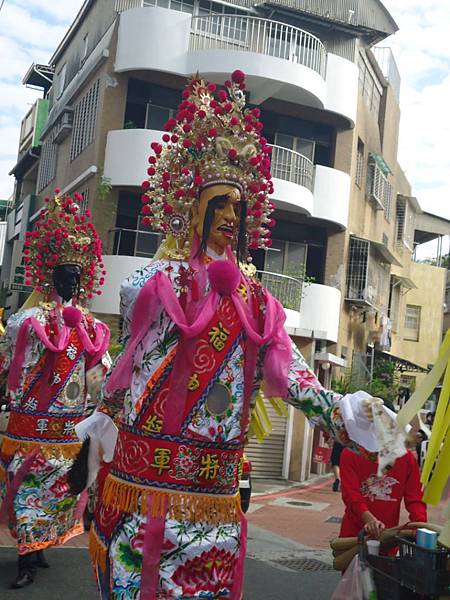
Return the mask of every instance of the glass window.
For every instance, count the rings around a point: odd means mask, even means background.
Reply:
[[[88,52],[89,38],[88,34],[86,34],[83,39],[83,46],[81,58],[81,63],[82,65],[87,56]]]
[[[284,243],[279,240],[273,240],[272,246],[266,250],[265,270],[274,273],[283,273],[283,267],[284,255],[283,251]]]
[[[266,250],[265,270],[274,273],[282,274],[299,279],[303,279],[304,275],[306,259],[306,255],[307,245],[289,241],[277,240],[273,240],[272,246]]]
[[[303,280],[305,271],[306,259],[306,252],[307,248],[305,244],[303,244],[292,242],[288,242],[285,252],[285,261],[283,273],[291,277]]]
[[[147,111],[146,128],[160,131],[163,130],[164,126],[168,119],[174,116],[175,111],[172,109],[151,104],[148,104]]]
[[[292,150],[301,154],[313,162],[314,157],[315,143],[314,141],[297,137],[282,133],[275,133],[275,145]]]
[[[57,99],[60,98],[63,92],[65,87],[65,83],[67,64],[64,64],[64,65],[59,72],[57,78],[57,91],[56,95]]]
[[[406,305],[405,321],[404,328],[405,326],[404,337],[405,340],[415,341],[419,341],[420,322],[421,312],[421,307],[414,305]]]

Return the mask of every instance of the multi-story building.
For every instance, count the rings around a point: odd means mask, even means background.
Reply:
[[[9,269],[3,269],[2,280],[11,284],[17,271],[24,229],[32,225],[45,196],[58,186],[64,192],[80,192],[103,239],[108,273],[104,294],[93,302],[93,309],[115,326],[118,321],[118,288],[122,279],[154,254],[161,237],[140,227],[140,183],[145,177],[151,140],[160,139],[164,122],[175,112],[186,78],[197,72],[219,84],[237,67],[248,74],[248,102],[261,108],[266,137],[273,146],[272,165],[275,184],[276,224],[272,249],[252,256],[262,280],[285,305],[289,333],[326,385],[353,365],[366,369],[368,347],[389,349],[388,339],[404,339],[404,321],[411,329],[412,314],[405,301],[419,285],[411,271],[415,215],[421,211],[397,162],[400,79],[389,49],[371,49],[398,29],[395,23],[379,0],[277,0],[255,4],[245,0],[87,0],[47,66],[32,64],[23,83],[41,87],[48,114],[42,128],[34,121],[33,143],[27,142],[24,124],[18,161],[12,172],[16,178],[15,209],[10,216],[7,250]],[[271,412],[274,430],[264,446],[250,448],[256,473],[302,479],[309,475],[311,447],[319,443],[302,416],[291,411],[287,420]],[[428,308],[440,319],[442,314],[443,275],[439,269],[433,281],[438,286]],[[400,358],[420,368],[416,347],[407,347]],[[22,291],[12,291],[8,302],[11,311],[18,305]]]

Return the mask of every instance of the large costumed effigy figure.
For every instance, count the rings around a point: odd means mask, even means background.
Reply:
[[[66,479],[67,473],[80,449],[75,427],[85,416],[86,407],[87,383],[97,381],[106,369],[102,365],[109,343],[109,328],[98,321],[81,305],[92,296],[103,282],[101,242],[88,216],[82,215],[76,202],[70,198],[56,195],[42,210],[33,231],[27,233],[24,249],[27,283],[35,288],[25,308],[10,317],[0,343],[0,368],[8,373],[7,385],[10,415],[6,432],[0,445],[0,518],[8,520],[11,533],[16,540],[18,555],[18,576],[12,587],[20,587],[32,583],[36,566],[49,566],[42,551],[49,546],[60,544],[83,532],[82,517],[86,493],[79,497],[71,495]]]
[[[365,414],[371,406],[369,396],[356,394],[345,399],[323,388],[285,332],[285,310],[247,269],[247,248],[265,248],[270,244],[271,202],[270,148],[260,132],[259,109],[245,109],[244,74],[237,70],[221,91],[195,77],[187,86],[176,118],[167,121],[163,144],[153,142],[147,181],[142,184],[144,222],[167,235],[153,262],[130,276],[121,287],[121,304],[124,332],[124,350],[106,381],[99,409],[76,428],[81,439],[91,437],[90,466],[96,462],[91,450],[99,445],[110,465],[100,470],[100,493],[89,545],[102,598],[152,600],[241,598],[247,530],[246,521],[239,504],[238,483],[245,439],[249,428],[252,407],[262,387],[266,398],[282,399],[304,412],[311,422],[332,433],[341,442],[354,447],[361,437],[375,443],[373,425]],[[344,424],[350,416],[354,442]]]

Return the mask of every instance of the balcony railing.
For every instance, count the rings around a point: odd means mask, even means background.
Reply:
[[[190,50],[218,49],[247,51],[266,55],[282,59],[305,66],[317,72],[324,78],[326,69],[326,49],[320,40],[315,36],[301,29],[282,23],[260,18],[234,15],[210,15],[192,17]]]
[[[122,255],[144,257],[152,258],[155,254],[160,242],[160,234],[153,232],[133,229],[121,228],[109,229],[109,246],[113,255]]]
[[[272,154],[272,161],[271,168],[273,177],[292,182],[307,188],[311,191],[313,190],[314,164],[308,158],[297,152],[274,144]]]
[[[264,271],[257,271],[257,275],[264,287],[268,289],[270,293],[282,303],[283,307],[291,310],[300,311],[300,307],[303,293],[303,280],[281,274]]]

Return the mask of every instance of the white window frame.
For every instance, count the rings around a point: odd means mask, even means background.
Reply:
[[[404,339],[408,341],[418,342],[420,337],[421,315],[421,311],[422,307],[419,305],[413,305],[407,304],[405,308],[404,329]],[[407,321],[415,320],[417,324],[412,327],[409,327],[410,322]]]
[[[89,38],[89,33],[86,33],[86,34],[83,39],[83,48],[80,64],[83,65],[86,59],[88,54]]]
[[[65,83],[67,68],[67,63],[65,63],[60,70],[57,76],[57,87],[56,98],[59,99],[62,95],[64,91],[65,87]]]

